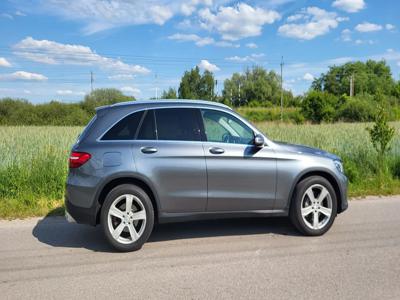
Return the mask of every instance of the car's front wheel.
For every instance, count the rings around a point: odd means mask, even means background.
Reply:
[[[137,186],[129,184],[123,184],[112,189],[106,197],[102,207],[101,216],[101,223],[104,232],[107,239],[113,247],[120,251],[134,251],[140,249],[150,236],[154,223],[154,213],[152,203],[149,197],[144,190]]]
[[[303,180],[296,186],[290,209],[290,218],[295,227],[301,232],[306,235],[313,236],[318,236],[323,234],[329,230],[333,223],[337,213],[337,200],[335,192],[332,186],[328,180],[319,176],[311,176]]]

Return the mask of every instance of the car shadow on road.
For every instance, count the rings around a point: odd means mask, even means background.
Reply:
[[[250,235],[259,234],[271,234],[295,236],[299,235],[292,226],[287,218],[245,218],[243,219],[224,219],[218,220],[196,221],[180,223],[157,224],[154,229],[149,239],[148,243],[185,239],[189,239],[209,237]],[[65,217],[57,217],[49,216],[38,221],[32,232],[33,236],[37,238],[39,242],[55,247],[78,248],[85,248],[93,251],[104,252],[114,252],[113,248],[110,247],[104,237],[100,226],[95,227],[66,222]]]

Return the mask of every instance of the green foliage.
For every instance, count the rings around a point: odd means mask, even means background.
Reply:
[[[311,87],[314,90],[327,92],[339,97],[344,94],[349,95],[350,81],[351,76],[354,76],[354,91],[355,95],[362,93],[374,95],[379,91],[383,91],[387,95],[394,95],[398,92],[395,81],[393,80],[390,68],[385,61],[377,61],[369,60],[365,62],[358,61],[346,63],[340,66],[331,66],[328,72],[315,79]]]
[[[93,116],[95,112],[95,107],[112,104],[117,102],[134,100],[134,97],[124,96],[119,90],[111,89],[99,89],[86,96],[83,102],[75,103],[64,103],[56,101],[52,101],[48,103],[35,105],[23,99],[14,99],[8,98],[0,99],[0,125],[6,125],[10,126],[17,125],[36,125],[34,126],[47,125],[67,126],[76,125],[86,125]]]
[[[136,99],[132,96],[127,96],[123,94],[120,90],[112,88],[104,88],[100,89],[97,89],[90,93],[91,94],[86,95],[82,103],[82,108],[92,116],[95,112],[95,108],[101,106],[108,105],[120,102],[132,101]]]
[[[328,122],[332,122],[335,118],[336,108],[338,104],[337,98],[331,94],[325,92],[317,91],[310,91],[305,97],[301,105],[301,110],[305,118],[312,121],[314,123]]]
[[[161,96],[162,99],[177,99],[178,97],[177,98],[177,93],[175,89],[171,87],[167,90],[164,90]]]
[[[255,66],[255,67],[247,69],[244,74],[234,73],[230,79],[226,79],[224,83],[224,88],[222,92],[222,96],[225,102],[227,102],[236,107],[243,105],[268,107],[269,106],[280,104],[281,91],[280,86],[280,77],[273,71],[268,72],[263,67]],[[289,104],[293,104],[293,96],[291,92],[284,90],[284,103],[286,107]]]
[[[388,124],[387,120],[387,116],[383,105],[381,104],[379,107],[373,127],[368,127],[367,130],[369,133],[371,142],[374,148],[378,154],[378,159],[381,169],[383,166],[385,156],[390,149],[390,144],[393,138],[395,133],[395,129]]]
[[[281,113],[280,108],[276,107],[267,108],[263,107],[241,107],[237,109],[237,112],[252,122],[277,121],[279,121],[281,117]],[[303,116],[298,108],[290,107],[285,107],[283,111],[283,119],[285,122],[289,122],[297,124],[302,124],[305,120]]]
[[[363,97],[355,97],[351,98],[346,96],[340,99],[346,99],[341,104],[337,114],[336,118],[343,121],[352,122],[365,122],[374,120],[375,111],[375,107],[372,102],[367,100]]]
[[[215,99],[214,90],[215,79],[212,73],[208,71],[204,71],[204,73],[200,75],[200,69],[196,66],[195,68],[189,71],[186,71],[181,79],[180,85],[178,91],[178,95],[180,99],[192,99],[213,100]]]

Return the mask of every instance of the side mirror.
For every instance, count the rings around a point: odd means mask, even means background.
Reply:
[[[254,141],[253,142],[256,147],[263,147],[265,145],[265,141],[263,136],[260,134],[256,134],[254,138]]]

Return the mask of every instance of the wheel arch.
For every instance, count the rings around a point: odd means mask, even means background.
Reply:
[[[315,169],[317,170],[308,170],[298,175],[298,176],[294,182],[289,195],[289,206],[287,207],[290,207],[292,202],[293,197],[296,186],[303,180],[309,177],[314,176],[319,176],[324,178],[329,181],[333,188],[338,202],[337,203],[337,213],[343,212],[342,211],[342,203],[343,197],[338,181],[334,175],[330,172],[326,170],[321,170]]]
[[[120,174],[109,179],[103,184],[101,189],[100,189],[96,198],[98,207],[97,206],[96,219],[96,224],[100,224],[100,217],[101,209],[107,195],[111,190],[117,186],[124,184],[132,184],[137,186],[143,189],[148,195],[153,205],[154,210],[155,220],[158,220],[159,212],[159,204],[157,195],[154,190],[149,183],[145,180],[141,178],[131,174]]]

